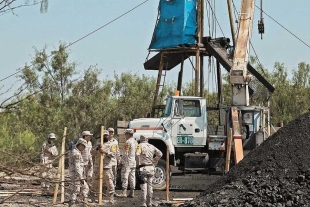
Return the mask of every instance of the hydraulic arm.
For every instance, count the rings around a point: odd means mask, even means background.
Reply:
[[[252,23],[253,23],[255,0],[242,0],[240,13],[239,14],[239,25],[236,36],[235,45],[232,68],[230,72],[230,83],[232,84],[233,100],[233,106],[249,106],[249,95],[248,84],[251,80],[247,73],[247,67],[249,56],[249,50],[250,40],[252,33]]]
[[[231,110],[233,134],[234,143],[235,163],[237,163],[243,159],[243,151],[241,129],[241,125],[240,120],[242,120],[242,115],[236,106],[249,106],[249,91],[248,84],[251,80],[251,78],[247,73],[247,68],[249,57],[249,52],[250,40],[252,33],[252,23],[253,23],[255,0],[242,0],[241,5],[239,16],[239,25],[236,36],[233,60],[233,64],[230,73],[230,82],[232,86],[232,105]]]

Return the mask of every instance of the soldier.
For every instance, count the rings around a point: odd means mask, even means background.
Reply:
[[[128,197],[134,197],[134,192],[136,181],[135,173],[136,167],[136,152],[138,144],[136,140],[133,137],[133,133],[135,132],[131,129],[126,129],[125,132],[125,137],[127,140],[125,144],[121,160],[122,170],[121,169],[122,185],[122,193],[117,196],[123,197],[127,197],[127,193],[128,181],[129,179],[130,187],[130,193]]]
[[[108,137],[108,132],[106,129],[104,132],[104,144],[105,145],[101,146],[100,141],[97,141],[95,148],[92,149],[92,153],[95,157],[95,161],[94,168],[95,166],[94,175],[92,190],[94,193],[93,195],[97,193],[98,193],[99,187],[99,180],[100,176],[99,172],[100,162],[100,154],[104,154],[103,165],[103,180],[107,186],[107,190],[109,193],[110,202],[113,204],[114,203],[114,199],[115,189],[113,179],[112,164],[112,160],[115,156],[115,148],[113,148],[111,143],[109,142]]]
[[[75,146],[73,148],[71,153],[70,154],[70,160],[69,158],[70,163],[70,167],[69,172],[71,180],[73,180],[73,189],[70,200],[70,205],[68,206],[71,206],[76,203],[77,197],[77,196],[80,192],[81,185],[82,187],[82,192],[84,199],[84,203],[87,203],[88,201],[87,199],[89,191],[89,188],[85,179],[84,170],[84,163],[82,155],[82,152],[86,149],[87,145],[87,141],[85,139],[81,138],[77,141],[77,142]]]
[[[141,135],[140,138],[140,143],[138,146],[137,152],[136,154],[138,158],[139,162],[138,170],[139,178],[140,182],[141,192],[142,207],[152,207],[153,188],[152,184],[155,171],[155,166],[157,165],[158,161],[162,156],[163,155],[161,151],[151,144],[148,143],[148,139],[147,135]],[[154,159],[154,155],[156,155],[155,157]]]
[[[87,182],[89,186],[90,189],[92,184],[93,168],[93,164],[91,152],[92,149],[91,136],[94,135],[89,132],[91,131],[83,131],[82,134],[83,140],[84,138],[87,142],[86,148],[85,149],[82,153],[82,155],[84,163],[84,167],[85,175]]]
[[[43,172],[42,175],[43,179],[49,178],[50,179],[52,178],[52,174],[51,170],[53,167],[52,162],[55,157],[58,156],[58,151],[56,147],[53,142],[56,138],[55,134],[54,133],[50,133],[46,142],[43,143],[42,147],[42,151],[40,157],[40,161],[47,169],[48,167],[47,172]],[[46,182],[42,182],[41,185],[42,188],[48,190],[49,190],[50,184],[51,183]]]
[[[112,128],[108,128],[109,138],[109,142],[111,143],[111,147],[115,150],[112,151],[115,151],[115,156],[111,159],[112,165],[113,178],[114,182],[114,186],[116,186],[117,170],[117,166],[119,162],[120,158],[120,154],[118,142],[114,137],[114,129]]]

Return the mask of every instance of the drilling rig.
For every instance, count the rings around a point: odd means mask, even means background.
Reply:
[[[163,159],[159,161],[154,178],[154,189],[165,189],[166,166],[165,159],[169,155],[170,165],[177,166],[181,171],[223,172],[228,150],[227,141],[231,136],[232,144],[232,158],[229,164],[234,165],[242,160],[245,150],[251,150],[258,146],[268,135],[264,132],[266,107],[251,105],[250,101],[252,97],[259,95],[257,90],[264,90],[271,95],[275,89],[262,75],[249,64],[249,50],[254,14],[255,0],[241,0],[241,7],[238,16],[238,29],[234,31],[230,0],[227,0],[228,9],[231,22],[233,45],[230,45],[230,39],[226,37],[216,37],[204,36],[204,0],[159,0],[159,13],[149,51],[158,53],[144,63],[145,70],[158,70],[158,75],[152,110],[149,118],[135,119],[129,122],[129,127],[135,130],[134,139],[139,140],[141,134],[147,134],[150,142],[164,153]],[[203,96],[204,90],[204,57],[214,57],[217,63],[218,105],[209,106]],[[157,106],[160,89],[164,87],[166,72],[180,65],[177,88],[175,95],[167,98],[165,106]],[[184,61],[195,56],[195,67],[193,62],[195,75],[195,96],[182,96],[182,84]],[[228,105],[223,105],[221,66],[228,71],[232,94],[232,103]],[[215,126],[208,124],[208,113],[212,110],[217,110],[219,115],[219,124]],[[263,27],[263,22],[259,21],[259,28]],[[168,147],[169,153],[165,153]],[[160,111],[161,115],[156,117]]]

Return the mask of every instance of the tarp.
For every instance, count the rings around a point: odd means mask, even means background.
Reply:
[[[159,15],[157,24],[155,28],[151,43],[148,49],[162,49],[173,48],[178,46],[187,45],[192,45],[196,43],[196,32],[197,28],[196,17],[197,12],[196,9],[197,0],[160,0],[158,9],[159,11]]]

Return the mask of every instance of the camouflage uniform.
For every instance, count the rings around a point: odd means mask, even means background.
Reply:
[[[89,191],[89,187],[85,181],[84,169],[84,165],[83,158],[81,152],[77,147],[80,144],[84,145],[86,149],[87,141],[81,138],[80,138],[77,143],[74,147],[71,152],[69,161],[70,163],[70,167],[69,171],[70,177],[73,182],[73,187],[71,197],[70,199],[73,204],[77,199],[77,196],[80,192],[81,184],[82,186],[82,193],[84,197],[84,201],[88,196]]]
[[[84,151],[82,151],[82,155],[84,163],[84,169],[85,177],[90,188],[91,188],[92,183],[93,171],[93,162],[91,152],[92,148],[92,144],[91,141],[87,141],[87,144]],[[82,134],[82,136],[86,136],[87,135],[91,136],[94,134],[92,134],[88,131],[83,131]]]
[[[126,128],[125,133],[130,134],[131,137],[126,140],[124,148],[122,155],[121,162],[122,168],[121,172],[122,182],[122,187],[123,191],[121,195],[123,197],[127,197],[127,193],[128,181],[129,181],[131,190],[129,196],[130,197],[134,197],[134,191],[136,183],[136,178],[135,174],[136,170],[136,152],[138,144],[136,140],[132,137],[133,131],[132,129],[127,129]]]
[[[108,140],[104,140],[104,143],[103,148],[108,152],[104,154],[103,161],[103,181],[106,185],[109,193],[110,198],[110,202],[113,203],[114,201],[114,197],[115,189],[113,179],[112,167],[112,163],[111,161],[115,156],[115,149]],[[100,171],[99,173],[100,165],[100,155],[101,155],[98,149],[100,145],[100,141],[97,141],[96,145],[95,146],[92,151],[92,153],[95,157],[94,168],[94,174],[93,181],[92,192],[97,193],[98,193],[99,187]],[[107,133],[107,136],[108,135],[107,131],[106,130],[105,134]]]
[[[58,156],[58,151],[55,145],[51,142],[47,141],[48,142],[44,142],[42,146],[42,151],[40,155],[40,161],[47,169],[47,171],[44,171],[42,174],[42,178],[45,179],[51,179],[55,177],[55,176],[52,171],[53,171],[52,169],[53,167],[52,162],[55,157]],[[42,188],[46,188],[49,189],[50,185],[50,183],[46,182],[42,182],[41,185]],[[56,139],[56,137],[54,133],[50,133],[48,137],[48,139]]]
[[[158,161],[162,156],[163,155],[161,151],[151,144],[148,143],[148,139],[146,135],[141,135],[140,138],[140,143],[137,150],[137,154],[136,154],[139,160],[139,174],[140,178],[145,182],[142,184],[140,184],[141,190],[141,194],[142,206],[152,207],[153,188],[152,184],[155,171],[155,165],[156,165]],[[154,155],[156,155],[155,159]]]
[[[114,182],[114,186],[116,186],[117,170],[117,166],[120,161],[120,154],[118,142],[114,137],[108,141],[111,143],[111,148],[112,146],[114,153],[115,151],[115,157],[114,155],[112,159],[111,160],[112,166],[113,178]],[[111,132],[113,132],[114,135],[114,130],[113,128],[109,128],[108,130],[109,134]]]

